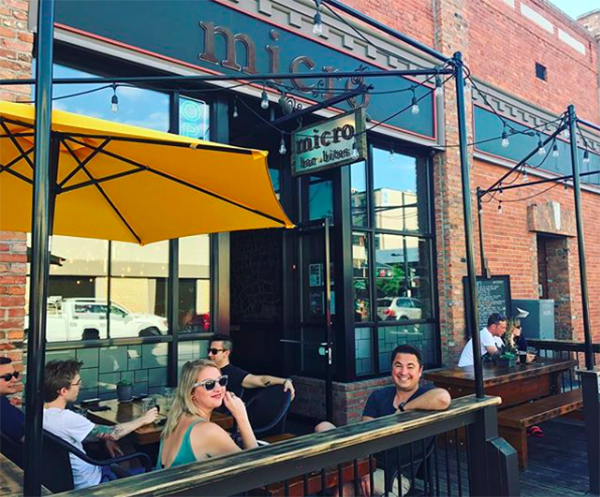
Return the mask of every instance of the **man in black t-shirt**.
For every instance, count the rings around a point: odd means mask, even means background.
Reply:
[[[244,389],[263,388],[275,385],[283,385],[285,391],[290,391],[292,401],[295,395],[294,387],[291,379],[286,379],[268,375],[254,375],[242,369],[230,364],[230,355],[232,351],[233,344],[229,336],[221,334],[214,334],[211,338],[208,351],[208,358],[217,364],[223,375],[228,375],[228,383],[227,390],[242,398]]]
[[[15,371],[11,359],[6,357],[0,357],[0,429],[4,435],[6,435],[16,441],[22,441],[25,430],[25,418],[24,413],[9,401],[8,396],[18,392],[18,381],[19,373]]]

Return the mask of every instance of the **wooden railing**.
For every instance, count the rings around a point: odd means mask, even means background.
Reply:
[[[414,445],[424,447],[427,440],[431,448],[424,464],[424,487],[426,495],[518,495],[518,470],[515,450],[497,436],[496,406],[500,403],[499,397],[487,397],[477,400],[473,395],[454,400],[446,411],[409,412],[342,427],[326,432],[308,435],[264,447],[116,481],[89,488],[62,494],[66,496],[173,496],[177,495],[210,496],[233,495],[250,492],[254,495],[307,495],[331,485],[341,490],[345,481],[357,490],[362,478],[370,479],[373,491],[374,454],[411,450]],[[401,468],[398,457],[397,469],[408,474],[414,485],[415,476],[413,468]],[[384,464],[384,472],[396,470]],[[466,450],[458,450],[461,444]]]
[[[585,366],[585,343],[568,340],[556,340],[528,339],[528,345],[538,349],[538,354],[542,357],[549,357],[575,360],[583,369]],[[561,374],[560,380],[562,392],[578,388],[580,388],[580,382],[574,370],[569,371]],[[600,364],[600,344],[596,343],[592,345],[596,365]]]

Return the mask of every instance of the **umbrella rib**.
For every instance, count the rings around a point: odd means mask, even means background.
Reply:
[[[4,166],[0,165],[0,171],[3,170],[7,170],[20,161],[23,157],[24,156],[20,155]],[[35,145],[24,154],[29,155],[35,148]]]
[[[7,168],[7,166],[4,166],[0,165],[0,173],[5,172],[6,172],[17,177],[22,180],[31,185],[33,185],[33,181],[25,176],[12,170]]]
[[[135,170],[131,170],[118,173],[97,179],[92,179],[92,180],[75,184],[68,187],[61,188],[58,193],[66,193],[93,185],[97,185],[111,180],[117,179],[137,173],[142,172],[139,168]]]
[[[240,208],[269,219],[285,227],[285,222],[277,218],[229,199],[220,195],[180,179],[174,177],[162,172],[153,169],[148,166],[143,165],[114,153],[106,150],[102,150],[101,153],[138,167],[143,170],[163,177],[186,186],[190,188],[228,203]],[[93,146],[70,138],[71,141],[80,144],[94,148]]]
[[[12,133],[9,135],[0,135],[0,139],[8,138],[12,137],[11,136],[16,138],[21,137],[33,137],[34,135],[34,133]]]
[[[84,164],[82,171],[91,179],[90,184],[93,184],[105,199],[110,206],[117,215],[125,225],[130,232],[140,244],[141,243],[141,239],[136,233],[103,189],[98,183],[99,180],[96,180],[93,176],[87,169]],[[63,141],[67,149],[73,154],[73,153],[69,146]],[[66,191],[66,188],[61,191]],[[94,149],[96,147],[89,147]],[[100,151],[101,153],[106,151]],[[87,144],[84,145],[88,146]]]
[[[137,138],[102,135],[93,135],[78,133],[68,133],[72,137],[79,137],[97,139],[105,139],[109,138],[115,141],[131,142],[152,144],[177,147],[182,148],[190,148],[200,150],[207,150],[221,152],[232,153],[244,155],[252,155],[253,151],[250,149],[227,147],[217,144],[212,144],[180,143],[164,140],[145,138]]]
[[[79,171],[88,163],[104,148],[110,143],[110,139],[106,139],[98,148],[93,147],[93,152],[86,158],[84,160],[80,160],[68,144],[65,136],[61,136],[61,141],[65,147],[78,164],[78,166],[69,173],[65,179],[58,184],[58,188],[62,189],[65,184]]]
[[[6,135],[10,138],[14,145],[21,154],[21,157],[25,159],[31,168],[34,171],[34,165],[30,158],[26,155],[23,149],[16,139],[13,137],[5,123],[5,119],[0,117],[0,124],[6,133]]]

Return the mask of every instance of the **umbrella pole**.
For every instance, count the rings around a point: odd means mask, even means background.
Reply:
[[[32,208],[32,251],[30,275],[29,324],[27,359],[25,454],[24,467],[24,495],[29,496],[37,496],[41,494],[41,471],[43,466],[42,449],[43,380],[45,353],[46,303],[47,296],[49,263],[49,234],[51,229],[50,198],[52,194],[50,186],[51,173],[49,165],[52,160],[57,168],[59,144],[57,139],[51,144],[52,86],[54,13],[54,0],[40,0],[38,12],[37,41],[37,61],[35,99],[37,103],[35,111],[35,163]]]

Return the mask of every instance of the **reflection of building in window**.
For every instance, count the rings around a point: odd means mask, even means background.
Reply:
[[[417,231],[419,226],[417,196],[414,192],[403,191],[387,188],[381,188],[374,191],[375,216],[377,228],[400,231]]]

